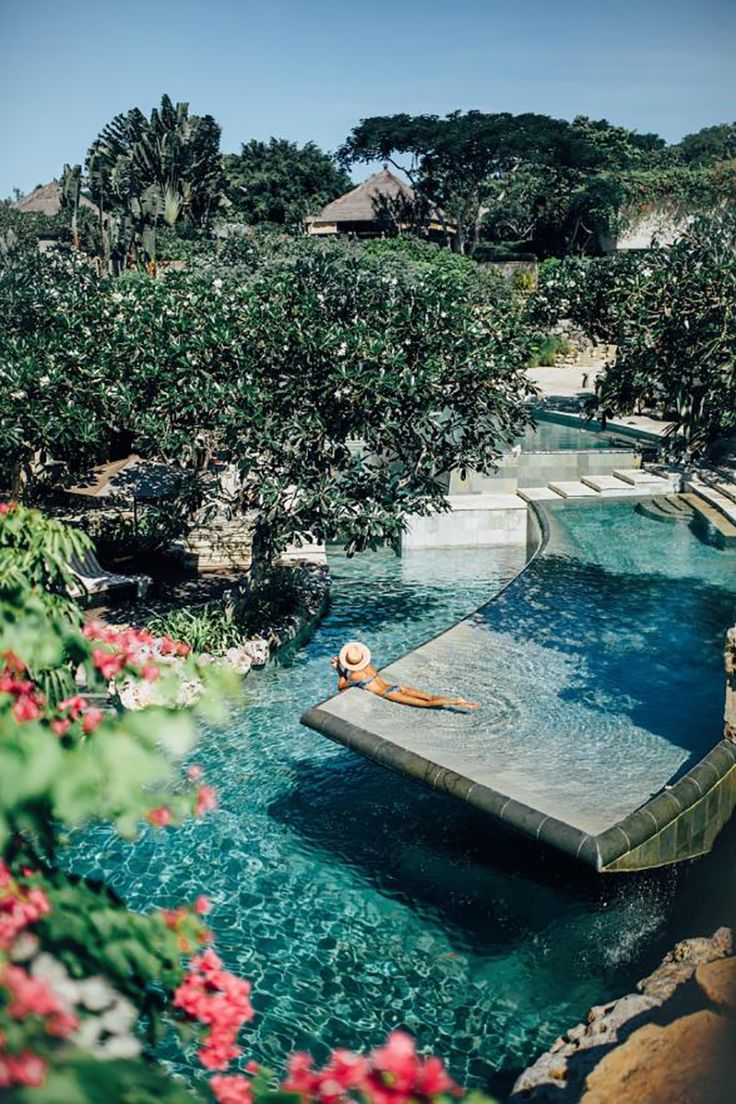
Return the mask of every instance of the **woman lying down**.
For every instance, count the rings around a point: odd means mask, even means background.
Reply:
[[[436,709],[448,707],[474,711],[479,706],[461,697],[451,698],[430,693],[410,687],[397,684],[390,684],[380,676],[371,662],[371,654],[366,645],[356,641],[351,641],[342,648],[339,655],[332,658],[331,664],[338,674],[338,689],[342,691],[352,687],[356,687],[396,703],[421,708],[432,708]]]

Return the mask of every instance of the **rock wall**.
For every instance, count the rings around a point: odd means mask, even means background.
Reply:
[[[725,722],[724,737],[736,742],[736,626],[729,629],[727,633],[725,655],[726,687],[725,712],[724,718]]]
[[[639,982],[635,992],[590,1010],[584,1022],[572,1028],[518,1078],[508,1104],[696,1104],[726,1104],[736,1099],[736,967],[731,929],[723,927],[710,938],[687,939],[677,944],[653,973]]]

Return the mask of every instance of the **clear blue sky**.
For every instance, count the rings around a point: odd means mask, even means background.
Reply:
[[[223,128],[223,150],[235,151],[244,139],[277,136],[334,149],[361,117],[401,111],[443,113],[455,109],[535,111],[567,118],[583,113],[642,130],[655,130],[671,142],[703,126],[736,119],[736,3],[732,0],[485,0],[251,0],[131,0],[93,4],[76,0],[0,0],[0,197],[17,185],[24,191],[59,174],[63,162],[82,161],[89,143],[112,116],[135,105],[149,111],[163,92],[190,102],[193,113],[212,113]]]

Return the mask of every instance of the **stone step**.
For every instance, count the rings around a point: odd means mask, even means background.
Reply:
[[[644,501],[637,503],[636,511],[652,519],[671,523],[688,522],[695,516],[695,511],[688,505],[668,496],[666,497],[648,498]]]
[[[688,489],[697,495],[712,507],[720,512],[732,523],[736,524],[736,502],[724,493],[698,481],[693,481],[688,484]]]
[[[517,492],[518,496],[528,502],[556,500],[560,500],[560,494],[547,486],[519,488]]]
[[[596,497],[600,493],[581,481],[563,481],[561,482],[552,482],[548,483],[548,487],[553,491],[564,498]]]
[[[719,482],[715,484],[715,489],[720,493],[736,503],[736,484],[730,483]]]
[[[626,496],[636,495],[643,493],[640,489],[614,475],[597,475],[593,476],[582,476],[581,481],[587,486],[607,497]]]
[[[649,493],[653,494],[671,492],[679,489],[679,476],[675,475],[667,476],[661,476],[642,468],[643,469],[614,469],[613,475],[635,487],[649,488]]]
[[[718,509],[698,494],[691,492],[687,492],[681,496],[708,524],[716,545],[722,548],[736,547],[736,524],[728,518]]]

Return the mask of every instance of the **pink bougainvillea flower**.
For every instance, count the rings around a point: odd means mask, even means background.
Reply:
[[[206,915],[211,911],[212,907],[211,899],[204,895],[200,895],[195,900],[193,908],[196,913],[200,915]]]
[[[253,1097],[251,1083],[247,1078],[239,1074],[228,1076],[219,1074],[212,1077],[209,1083],[218,1104],[252,1104]]]
[[[218,803],[216,790],[211,785],[201,785],[198,790],[195,802],[195,815],[200,816],[217,808]]]
[[[153,682],[158,680],[160,676],[160,670],[155,664],[147,663],[141,667],[141,675],[146,681]]]
[[[170,825],[174,819],[171,811],[166,805],[149,810],[146,816],[146,820],[152,825],[158,827],[164,827]]]
[[[88,735],[95,731],[105,716],[104,711],[98,708],[89,708],[84,714],[82,721],[82,728],[84,733]]]
[[[0,951],[6,951],[10,949],[18,935],[26,928],[51,912],[51,907],[44,891],[38,887],[24,888],[16,882],[6,864],[0,859]]]
[[[13,713],[16,719],[20,724],[38,719],[41,715],[41,711],[35,697],[28,694],[22,694],[17,698],[13,708]]]
[[[80,695],[75,695],[59,703],[58,708],[60,712],[67,712],[72,720],[76,720],[79,715],[87,706],[87,702],[85,698]]]
[[[174,992],[173,1005],[189,1018],[207,1025],[209,1030],[198,1053],[199,1060],[208,1069],[224,1070],[241,1052],[237,1044],[238,1034],[244,1022],[253,1018],[253,1011],[250,1001],[250,984],[223,969],[221,961],[214,951],[208,950],[190,960],[186,978]]]
[[[50,723],[51,730],[59,737],[63,737],[69,729],[71,725],[70,719],[66,718],[52,720]]]
[[[19,1054],[13,1055],[0,1051],[0,1088],[8,1088],[15,1084],[31,1087],[37,1087],[43,1084],[48,1066],[45,1060],[28,1049]]]
[[[187,770],[187,777],[191,780],[200,780],[203,776],[203,771],[202,767],[196,764],[192,764]]]
[[[99,671],[103,678],[107,681],[112,679],[121,671],[125,664],[125,658],[122,654],[109,652],[103,649],[97,648],[92,649],[92,660],[94,665]]]

